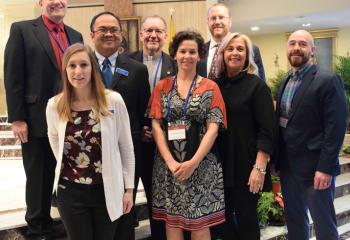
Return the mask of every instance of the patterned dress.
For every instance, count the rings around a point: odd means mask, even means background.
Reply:
[[[207,155],[206,155],[189,179],[182,181],[177,180],[168,168],[164,160],[158,151],[156,155],[153,172],[153,200],[152,215],[154,219],[163,220],[170,226],[193,231],[220,224],[225,221],[224,189],[222,168],[220,163],[217,158],[215,145]],[[206,131],[206,122],[214,122],[219,124],[221,128],[226,128],[226,116],[224,103],[219,88],[213,81],[198,77],[186,107],[186,117],[185,121],[186,129],[186,139],[182,140],[166,141],[174,159],[179,162],[190,160],[197,150],[201,140]],[[149,116],[154,119],[161,119],[164,132],[167,139],[167,103],[169,93],[171,115],[169,121],[173,122],[183,118],[183,108],[185,100],[180,97],[175,83],[174,90],[172,87],[173,77],[168,77],[157,84],[151,97]]]

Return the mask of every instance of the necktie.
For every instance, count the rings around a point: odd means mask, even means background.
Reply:
[[[208,78],[214,80],[216,77],[216,69],[217,65],[216,64],[218,56],[218,54],[219,44],[214,45],[215,49],[216,48],[213,58],[210,69],[208,76]]]
[[[58,63],[60,70],[62,66],[62,61],[64,50],[68,48],[67,43],[62,35],[62,34],[66,34],[65,33],[61,31],[61,29],[57,26],[56,25],[53,29],[54,33],[56,37],[56,42],[59,49],[57,53],[58,54],[57,59],[58,57]]]
[[[102,64],[102,73],[104,81],[106,87],[109,87],[112,80],[113,74],[112,76],[112,72],[110,66],[111,64],[108,58],[105,58]]]

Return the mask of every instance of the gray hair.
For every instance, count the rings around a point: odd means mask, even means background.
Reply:
[[[143,27],[144,24],[147,20],[152,19],[158,19],[162,21],[165,27],[165,32],[167,32],[167,24],[164,18],[158,15],[150,15],[152,16],[148,16],[143,19],[141,23],[141,29],[144,30]]]

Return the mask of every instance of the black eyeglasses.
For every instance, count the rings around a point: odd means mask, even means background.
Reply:
[[[112,27],[108,28],[106,27],[102,27],[100,28],[96,29],[98,30],[93,31],[93,33],[106,34],[109,32],[109,33],[114,34],[119,34],[121,31],[122,30],[116,27]]]

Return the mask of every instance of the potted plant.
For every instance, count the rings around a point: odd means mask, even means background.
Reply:
[[[279,58],[277,54],[275,54],[274,64],[277,69],[277,71],[274,77],[268,79],[268,84],[271,90],[271,93],[274,101],[275,100],[277,99],[278,90],[282,82],[287,78],[288,74],[287,72],[281,69],[278,61]]]
[[[258,202],[257,208],[257,212],[259,217],[260,225],[264,227],[268,224],[277,226],[278,225],[284,225],[285,221],[284,220],[284,213],[283,208],[280,204],[279,200],[277,200],[273,192],[263,192],[261,193],[260,194],[260,198]],[[279,199],[282,199],[281,195]]]
[[[274,195],[278,195],[276,194],[281,193],[281,189],[280,178],[278,176],[272,175],[271,174],[272,189],[272,193],[273,191]]]
[[[275,101],[277,98],[278,90],[282,82],[287,78],[288,74],[286,71],[279,69],[276,73],[274,77],[273,78],[269,78],[268,82],[269,88],[270,86],[272,96]]]
[[[348,51],[347,56],[336,56],[336,62],[334,66],[334,69],[335,73],[339,74],[342,79],[344,83],[344,86],[347,99],[348,107],[348,112],[350,112],[350,88],[350,56]]]

